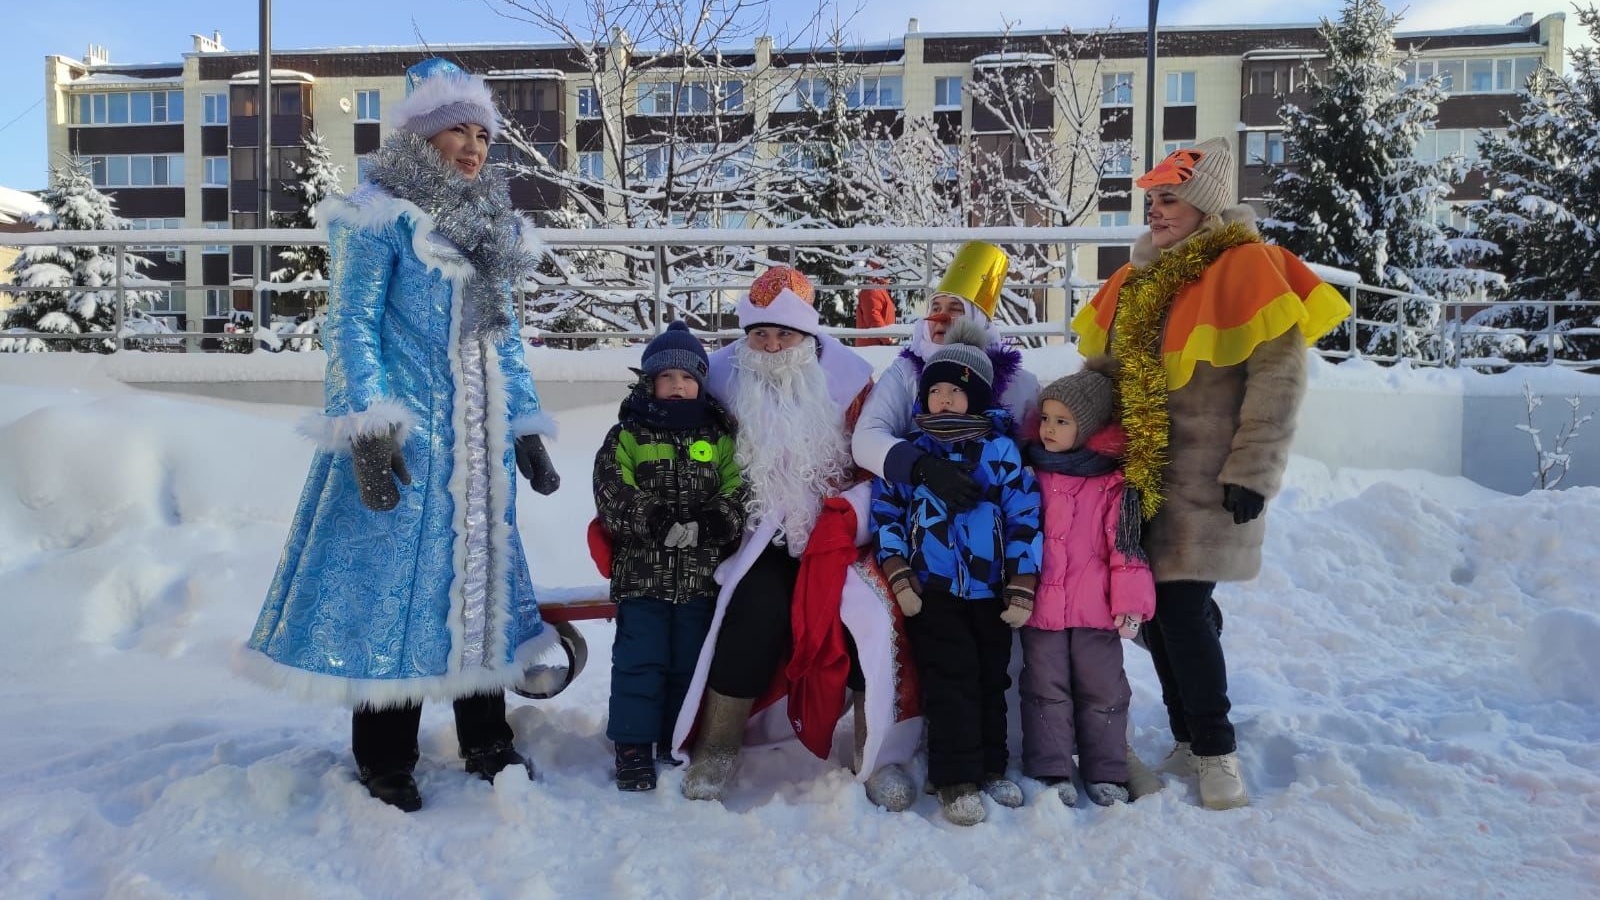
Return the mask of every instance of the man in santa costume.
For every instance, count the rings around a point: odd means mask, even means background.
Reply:
[[[738,421],[736,456],[750,492],[749,523],[738,551],[716,572],[720,588],[711,633],[702,649],[674,735],[674,747],[693,747],[682,791],[689,799],[722,800],[735,776],[742,747],[798,739],[817,756],[826,758],[849,694],[855,696],[855,772],[872,802],[894,811],[909,808],[917,792],[905,766],[915,752],[921,730],[915,672],[905,648],[899,610],[876,567],[858,549],[869,542],[870,482],[858,477],[851,458],[850,434],[871,386],[872,367],[862,357],[821,331],[812,285],[792,267],[774,267],[758,278],[736,309],[746,338],[711,355],[708,389]]]

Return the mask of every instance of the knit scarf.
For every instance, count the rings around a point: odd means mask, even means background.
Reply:
[[[942,413],[938,414],[922,413],[914,416],[914,422],[922,431],[941,443],[952,444],[973,440],[980,440],[995,432],[995,423],[989,416],[974,414]]]
[[[637,424],[657,430],[682,431],[700,428],[714,421],[720,412],[705,393],[694,399],[682,400],[663,400],[654,396],[652,383],[641,380],[622,402],[618,417],[627,424]]]
[[[467,179],[452,168],[426,139],[400,130],[387,137],[374,156],[369,179],[399,199],[413,203],[431,218],[435,232],[455,246],[473,267],[476,274],[468,281],[463,316],[467,335],[483,336],[509,328],[512,323],[505,284],[517,282],[537,264],[537,258],[524,247],[521,236],[521,221],[511,203],[505,177],[496,165],[482,168],[476,179]]]
[[[1037,471],[1084,478],[1100,476],[1117,470],[1121,460],[1087,446],[1063,452],[1048,451],[1042,445],[1030,443],[1024,448],[1028,463]],[[1121,498],[1117,530],[1114,541],[1116,549],[1128,558],[1143,561],[1145,557],[1142,545],[1142,520],[1139,491],[1126,481]]]
[[[1137,492],[1138,506],[1144,519],[1154,518],[1163,501],[1163,479],[1170,437],[1167,378],[1160,349],[1164,325],[1173,300],[1182,289],[1199,279],[1220,254],[1236,246],[1261,240],[1248,226],[1236,224],[1197,236],[1166,251],[1152,265],[1132,270],[1118,295],[1111,337],[1111,354],[1121,362],[1116,384],[1121,422],[1129,435],[1124,467],[1127,481]]]

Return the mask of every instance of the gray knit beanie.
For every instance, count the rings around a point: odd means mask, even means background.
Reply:
[[[1112,375],[1115,370],[1115,362],[1109,357],[1096,357],[1086,361],[1083,369],[1052,382],[1041,391],[1040,404],[1053,399],[1067,407],[1077,422],[1077,446],[1081,446],[1091,437],[1112,422],[1115,408],[1115,383]]]
[[[928,357],[919,381],[918,399],[926,410],[928,393],[933,385],[942,382],[959,385],[969,395],[969,414],[977,414],[989,409],[993,401],[992,388],[994,377],[993,364],[987,353],[988,331],[973,317],[962,316],[956,319],[945,334],[945,343]]]
[[[1218,137],[1207,140],[1193,147],[1176,150],[1135,182],[1137,186],[1147,191],[1166,191],[1191,204],[1205,215],[1217,215],[1235,203],[1234,194],[1230,187],[1234,169],[1232,151],[1227,139]]]

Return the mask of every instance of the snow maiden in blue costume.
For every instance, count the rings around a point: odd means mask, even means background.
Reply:
[[[507,766],[531,766],[513,749],[503,692],[556,637],[541,619],[515,520],[516,471],[547,495],[560,483],[538,436],[555,430],[539,403],[515,326],[511,287],[538,261],[531,228],[512,208],[503,175],[484,166],[499,120],[487,84],[445,61],[432,58],[408,70],[408,95],[392,110],[395,127],[375,156],[369,179],[348,197],[331,199],[318,209],[330,237],[330,297],[323,336],[328,356],[325,412],[303,429],[319,443],[273,584],[241,662],[246,674],[310,697],[353,706],[353,750],[361,779],[373,796],[410,812],[422,805],[413,776],[423,699],[453,700],[460,748],[468,771],[489,779]]]

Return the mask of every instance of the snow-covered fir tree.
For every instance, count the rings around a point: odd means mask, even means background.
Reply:
[[[1600,306],[1528,305],[1527,300],[1558,304],[1578,300],[1600,302],[1600,52],[1592,45],[1571,49],[1572,73],[1565,76],[1546,70],[1536,73],[1503,137],[1486,134],[1481,144],[1482,169],[1490,188],[1489,197],[1470,208],[1469,216],[1490,246],[1484,264],[1505,276],[1505,284],[1492,294],[1500,303],[1476,317],[1472,324],[1508,329],[1507,335],[1474,338],[1469,354],[1518,361],[1545,360],[1600,361],[1600,334],[1580,332],[1600,329]],[[1600,12],[1593,6],[1577,11],[1593,42],[1600,41]],[[1553,332],[1527,336],[1524,332]]]
[[[1464,265],[1456,238],[1437,222],[1434,215],[1465,173],[1465,160],[1459,156],[1426,163],[1415,157],[1418,140],[1435,121],[1444,90],[1436,78],[1406,85],[1395,56],[1393,33],[1398,19],[1378,0],[1348,0],[1336,22],[1324,19],[1319,31],[1326,46],[1325,66],[1308,70],[1308,101],[1304,107],[1285,103],[1279,115],[1284,127],[1285,165],[1273,168],[1265,235],[1309,261],[1357,271],[1365,283],[1440,299],[1461,299],[1494,280],[1493,275]],[[1383,355],[1435,355],[1443,351],[1432,344],[1439,316],[1438,305],[1423,301],[1398,302],[1387,295],[1365,294],[1358,301],[1358,316],[1381,324],[1363,327],[1357,339],[1360,352]],[[1344,325],[1323,340],[1324,347],[1347,348],[1352,340]]]
[[[9,268],[9,281],[21,287],[15,292],[18,304],[5,314],[4,328],[62,334],[117,330],[117,249],[109,247],[78,245],[74,246],[35,246],[24,248]],[[73,158],[51,169],[50,186],[39,195],[47,210],[28,217],[29,224],[40,231],[129,230],[129,223],[117,216],[111,199],[95,189],[87,161]],[[150,291],[126,291],[123,312],[125,334],[166,330],[145,314],[158,295]],[[7,341],[8,349],[112,352],[118,343],[112,339],[78,340]],[[151,264],[141,256],[121,252],[124,284],[149,283],[137,273]],[[136,322],[149,322],[147,327],[132,325]]]
[[[340,180],[345,167],[335,165],[321,134],[313,131],[303,142],[304,162],[290,164],[297,179],[287,188],[299,203],[293,213],[275,213],[272,218],[274,227],[312,229],[318,226],[316,207],[325,199],[340,192]],[[318,334],[326,305],[325,293],[318,291],[293,291],[278,294],[275,304],[279,313],[291,317],[279,330],[286,334]],[[283,283],[326,279],[328,255],[326,245],[301,245],[280,248],[276,255],[284,265],[271,273],[271,281]],[[288,349],[300,351],[317,349],[317,341],[302,338],[284,341]]]

